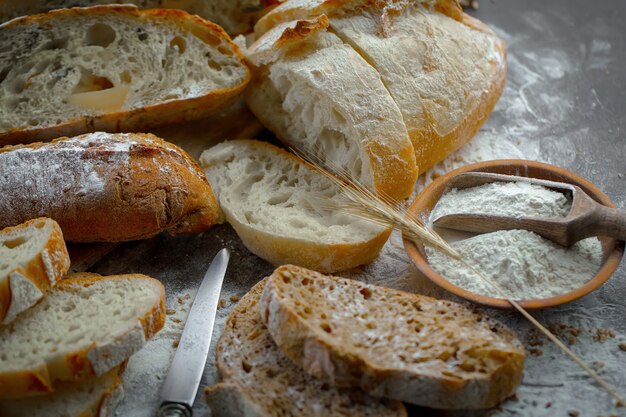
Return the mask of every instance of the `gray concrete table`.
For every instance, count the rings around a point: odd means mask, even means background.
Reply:
[[[462,164],[486,159],[514,157],[544,161],[567,168],[597,184],[623,209],[625,201],[626,179],[626,1],[547,1],[481,0],[479,11],[469,12],[493,27],[508,42],[508,74],[505,92],[485,126],[471,143],[420,180],[418,190],[433,177]],[[125,377],[126,398],[116,414],[123,416],[153,416],[156,409],[159,391],[177,339],[180,335],[189,303],[212,257],[224,245],[234,251],[222,295],[224,307],[219,310],[214,341],[221,332],[225,318],[238,297],[274,268],[248,252],[228,225],[221,225],[200,236],[171,237],[163,234],[147,241],[124,243],[90,270],[106,274],[135,272],[149,274],[162,280],[166,287],[169,313],[165,329],[130,361]],[[625,415],[624,409],[615,409],[607,394],[589,380],[585,374],[545,339],[536,335],[529,324],[517,314],[481,308],[487,313],[504,321],[518,332],[529,350],[523,382],[516,397],[490,411],[446,413],[412,408],[412,415],[583,416]],[[536,317],[570,343],[572,349],[598,370],[600,374],[626,395],[626,353],[618,346],[626,341],[626,273],[623,266],[601,289],[577,301],[561,307],[535,313]],[[347,275],[369,282],[446,298],[455,299],[420,276],[408,261],[399,236],[393,235],[377,262]],[[216,382],[213,347],[203,379],[204,387]],[[195,155],[211,143],[194,143],[192,139],[181,144]],[[209,415],[203,395],[199,394],[196,403],[196,415]]]

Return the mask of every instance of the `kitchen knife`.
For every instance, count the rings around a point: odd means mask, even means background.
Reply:
[[[224,248],[216,255],[208,269],[192,304],[180,341],[169,370],[162,390],[159,417],[192,417],[192,407],[205,366],[210,344],[221,289],[230,256],[228,249]]]

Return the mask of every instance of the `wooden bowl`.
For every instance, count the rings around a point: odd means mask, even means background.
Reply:
[[[543,179],[574,184],[578,186],[596,201],[608,207],[616,207],[610,198],[590,182],[565,169],[543,163],[524,160],[495,160],[464,166],[438,178],[421,192],[409,207],[408,212],[420,219],[426,219],[444,192],[448,181],[458,174],[468,172],[485,172]],[[538,309],[560,305],[577,299],[595,290],[608,280],[617,268],[622,258],[624,251],[624,242],[620,242],[612,238],[600,237],[603,253],[603,262],[597,274],[583,286],[564,294],[544,299],[524,300],[519,301],[520,305],[527,309]],[[404,236],[404,247],[410,258],[419,271],[439,286],[461,297],[477,303],[499,308],[513,308],[506,300],[476,294],[454,285],[431,268],[427,260],[423,245],[409,240]]]

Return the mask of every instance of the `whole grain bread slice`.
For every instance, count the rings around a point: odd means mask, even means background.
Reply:
[[[205,390],[213,415],[221,417],[265,417],[284,416],[313,417],[366,417],[407,416],[406,411],[401,402],[374,398],[357,389],[337,389],[307,374],[282,353],[276,345],[261,320],[258,304],[267,278],[253,287],[236,305],[230,315],[217,345],[217,366],[222,382]]]
[[[341,204],[342,196],[333,183],[302,160],[283,150],[267,143],[250,140],[236,140],[218,144],[202,154],[200,161],[218,198],[224,217],[234,228],[248,249],[262,258],[276,265],[293,263],[320,271],[331,272],[349,269],[372,261],[378,254],[389,236],[390,230],[370,223],[340,211],[332,204]]]
[[[104,277],[93,274],[75,274],[61,281],[36,305],[21,315],[9,325],[0,329],[0,400],[47,394],[56,390],[58,383],[65,381],[78,381],[101,376],[125,361],[145,344],[146,340],[163,327],[165,319],[165,298],[163,285],[157,280],[143,275],[123,275]]]
[[[124,397],[124,392],[121,377],[121,367],[115,367],[104,375],[90,380],[73,383],[59,383],[56,391],[48,395],[21,399],[0,401],[0,414],[4,417],[113,417],[117,406]]]
[[[56,10],[43,14],[22,17],[0,25],[0,115],[0,144],[25,143],[101,130],[110,132],[143,131],[157,125],[200,118],[226,107],[242,92],[249,80],[249,71],[238,48],[220,26],[180,10],[162,9],[140,10],[133,6],[109,5]]]
[[[17,226],[4,228],[0,232],[0,325],[9,323],[21,313],[31,307],[43,297],[45,293],[63,277],[70,267],[70,260],[60,227],[54,220],[47,218],[35,218]]]
[[[352,280],[324,275],[288,264],[277,269],[269,278],[259,305],[263,321],[275,342],[286,355],[310,374],[332,385],[344,387],[360,387],[371,395],[392,398],[427,407],[446,409],[475,409],[492,407],[512,394],[521,381],[524,359],[524,348],[513,332],[497,322],[456,303],[371,285]]]

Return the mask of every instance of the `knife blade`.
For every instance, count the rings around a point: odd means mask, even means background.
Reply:
[[[161,404],[159,410],[159,417],[192,417],[192,408],[207,359],[221,289],[230,256],[228,249],[224,248],[215,256],[206,273],[195,297],[183,330],[179,344],[169,369],[161,394]]]

